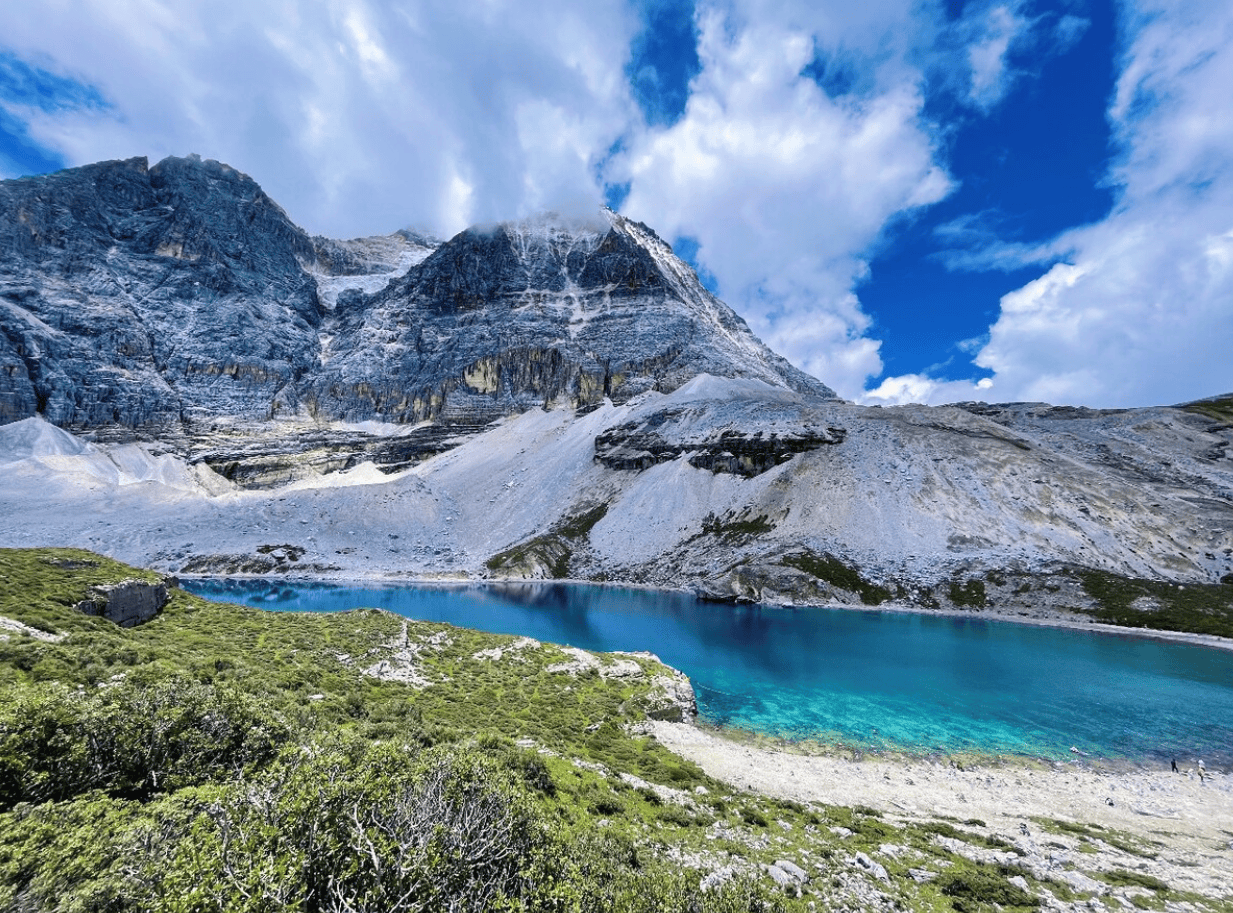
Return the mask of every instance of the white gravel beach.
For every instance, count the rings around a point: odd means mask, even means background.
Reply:
[[[1180,771],[1097,768],[1080,759],[1070,763],[1017,760],[977,762],[903,758],[845,757],[835,753],[809,755],[750,745],[691,724],[654,722],[646,730],[671,751],[696,763],[708,774],[735,787],[777,797],[845,806],[869,806],[891,818],[981,820],[988,832],[1010,838],[1035,866],[1055,877],[1077,882],[1076,862],[1089,871],[1131,867],[1183,889],[1216,896],[1233,893],[1233,778],[1228,771],[1208,769],[1206,779],[1199,780],[1196,759],[1178,759]],[[1078,852],[1076,839],[1045,829],[1044,819],[1090,825],[1128,834],[1155,848],[1153,858],[1115,852]]]

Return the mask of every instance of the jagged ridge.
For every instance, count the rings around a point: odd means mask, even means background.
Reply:
[[[0,423],[41,415],[59,426],[117,438],[191,436],[218,420],[261,421],[292,413],[330,420],[413,422],[438,418],[477,428],[496,417],[562,398],[578,406],[623,399],[648,389],[671,390],[700,373],[749,377],[826,397],[833,393],[765,348],[731,310],[711,296],[651,230],[614,214],[588,225],[551,216],[466,231],[445,243],[409,232],[351,242],[309,237],[252,179],[225,165],[195,157],[167,159],[151,167],[144,158],[104,163],[0,184]]]

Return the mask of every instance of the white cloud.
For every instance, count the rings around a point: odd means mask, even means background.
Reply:
[[[919,375],[888,379],[868,396],[896,402],[907,396],[934,403],[957,399],[1021,400],[1114,407],[1172,403],[1233,391],[1233,130],[1228,88],[1233,82],[1233,8],[1220,0],[1141,0],[1128,13],[1131,34],[1109,116],[1122,150],[1108,177],[1119,193],[1113,212],[1099,223],[1070,231],[1043,245],[992,244],[965,262],[948,257],[948,265],[983,268],[1059,260],[1042,277],[1003,297],[1000,312],[974,362],[994,374],[984,390]]]
[[[876,388],[866,391],[858,397],[857,401],[867,405],[898,405],[910,403],[948,403],[988,399],[988,392],[992,387],[992,381],[986,378],[976,382],[939,380],[924,374],[910,374],[886,378]]]
[[[701,68],[683,117],[670,127],[641,135],[616,166],[633,182],[624,209],[669,237],[693,237],[698,243],[698,258],[717,279],[721,296],[740,311],[770,345],[847,396],[857,395],[868,377],[881,373],[878,342],[865,336],[871,324],[851,290],[867,270],[864,254],[894,216],[939,199],[949,190],[950,180],[935,163],[933,143],[921,120],[920,76],[905,63],[905,52],[871,64],[871,91],[858,97],[829,98],[815,82],[799,75],[836,25],[815,15],[811,4],[778,3],[772,16],[764,4],[701,7],[699,18]],[[882,43],[893,40],[909,9],[891,4],[879,9]],[[877,32],[867,20],[861,28]]]
[[[1007,66],[1007,57],[1013,43],[1023,38],[1031,23],[1017,14],[1009,5],[999,5],[985,12],[972,26],[977,36],[967,47],[967,59],[970,70],[969,101],[981,110],[988,111],[1004,96],[1013,78]]]
[[[596,207],[603,197],[594,168],[636,115],[622,72],[637,21],[622,0],[596,0],[584,6],[559,0],[532,4],[498,0],[475,5],[433,1],[408,5],[366,0],[333,0],[317,3],[265,0],[223,5],[196,0],[7,0],[0,12],[3,44],[22,57],[53,60],[60,70],[99,87],[115,108],[110,112],[24,112],[34,139],[76,163],[145,154],[153,158],[195,151],[247,171],[308,230],[343,236],[389,231],[413,221],[447,234],[478,220],[515,217],[549,205],[586,198]]]
[[[1233,390],[1233,126],[1227,89],[1233,84],[1233,9],[1223,2],[1149,0],[1136,7],[1136,28],[1110,114],[1125,151],[1111,175],[1120,189],[1120,201],[1106,221],[1059,237],[1055,249],[1071,251],[1065,263],[1054,266],[1046,275],[1003,299],[1001,314],[976,362],[994,371],[998,397],[1123,406],[1174,402]]]

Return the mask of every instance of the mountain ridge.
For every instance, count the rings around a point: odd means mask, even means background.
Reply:
[[[0,353],[0,505],[22,521],[0,535],[0,544],[68,543],[173,572],[603,580],[692,589],[716,599],[801,604],[903,604],[964,609],[998,603],[1015,612],[1097,610],[1118,623],[1233,624],[1233,397],[1176,407],[1100,410],[1032,404],[866,407],[847,402],[764,347],[650,228],[608,211],[582,223],[553,216],[472,228],[444,241],[409,232],[340,242],[307,236],[249,178],[215,162],[137,159],[0,185]],[[47,420],[75,436],[55,453],[26,452],[20,442],[43,432],[19,425]]]
[[[833,393],[758,343],[737,315],[708,294],[653,232],[612,214],[608,231],[570,234],[559,222],[554,243],[539,243],[534,220],[465,231],[445,242],[408,232],[346,242],[308,236],[251,178],[221,163],[193,157],[166,159],[152,166],[141,157],[0,183],[0,309],[0,422],[39,414],[71,430],[155,438],[192,433],[192,425],[232,418],[256,422],[299,411],[324,420],[419,422],[451,411],[479,424],[559,397],[583,406],[653,388],[670,389],[701,371],[753,376],[825,395]],[[581,333],[561,316],[622,323],[618,346],[609,334]],[[557,264],[553,253],[564,241],[575,255]]]

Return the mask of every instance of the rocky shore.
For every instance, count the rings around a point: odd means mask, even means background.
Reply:
[[[1233,778],[1228,771],[1210,769],[1200,779],[1197,759],[1178,759],[1180,771],[1095,767],[1082,758],[1069,763],[1014,760],[972,762],[953,759],[874,758],[848,753],[810,755],[745,744],[717,732],[686,723],[650,722],[644,728],[672,752],[699,765],[708,774],[741,790],[794,801],[870,807],[896,823],[948,818],[1009,847],[1004,851],[953,841],[947,848],[976,860],[1010,862],[1036,876],[1068,884],[1077,892],[1098,894],[1116,909],[1136,892],[1117,889],[1100,876],[1115,871],[1128,871],[1166,883],[1174,889],[1210,896],[1228,896],[1233,890],[1233,832]],[[896,847],[883,846],[883,853],[893,857]]]

